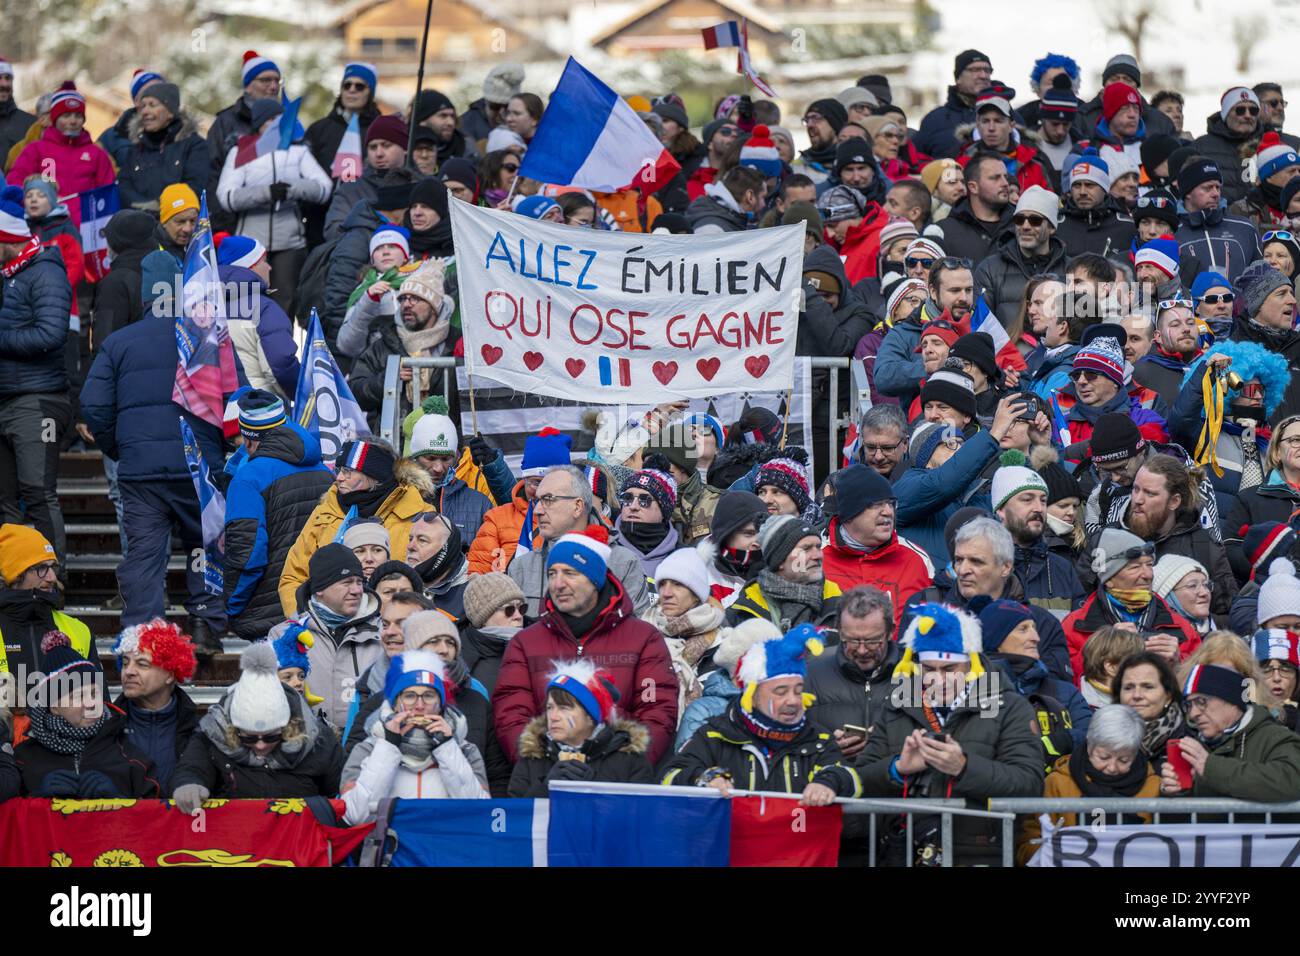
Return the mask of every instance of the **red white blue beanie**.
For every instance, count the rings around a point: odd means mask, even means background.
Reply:
[[[608,542],[608,533],[604,527],[592,524],[582,532],[565,534],[551,546],[547,556],[546,566],[547,570],[557,564],[563,564],[580,572],[598,589],[604,586],[607,578],[607,570],[611,552]]]
[[[63,115],[71,113],[79,113],[84,116],[86,109],[84,97],[76,90],[73,81],[65,81],[52,96],[50,110],[52,123]]]
[[[279,68],[270,58],[259,55],[256,51],[249,50],[244,53],[241,72],[243,86],[247,86],[261,73],[269,71],[279,74],[281,72]]]
[[[1249,684],[1246,677],[1229,668],[1217,665],[1204,664],[1194,666],[1189,673],[1183,685],[1183,694],[1185,699],[1194,695],[1205,695],[1218,698],[1243,709],[1249,705]]]
[[[1091,370],[1101,373],[1119,385],[1123,386],[1125,361],[1122,350],[1117,339],[1106,336],[1098,336],[1077,352],[1072,363],[1072,370]]]
[[[385,245],[394,245],[400,247],[408,261],[410,257],[410,233],[405,227],[388,223],[384,223],[377,227],[372,234],[369,244],[369,254],[373,255],[376,250]]]
[[[217,240],[217,260],[219,265],[234,266],[245,268],[251,268],[267,256],[267,250],[257,239],[241,235],[227,235]]]
[[[343,81],[353,78],[360,79],[368,85],[372,94],[377,90],[377,70],[374,64],[358,61],[353,61],[345,65],[343,75]]]
[[[770,129],[762,124],[755,126],[751,138],[745,142],[740,151],[739,165],[755,168],[769,178],[780,177],[782,170],[782,162],[778,151],[770,137]]]
[[[156,82],[165,82],[165,76],[151,70],[135,69],[130,86],[130,96],[133,101],[137,99],[146,86]]]
[[[649,468],[643,468],[626,478],[618,490],[620,495],[631,489],[640,489],[649,493],[659,505],[665,521],[669,521],[677,500],[677,483],[670,474],[665,471]]]
[[[1263,135],[1257,148],[1256,159],[1258,177],[1261,182],[1292,166],[1300,165],[1300,155],[1289,145],[1283,142],[1276,131],[1269,131]]]
[[[24,189],[20,186],[5,186],[0,191],[0,242],[11,243],[25,243],[31,239],[32,235],[27,222],[23,202]]]
[[[1172,235],[1165,234],[1151,240],[1139,248],[1135,256],[1135,267],[1146,263],[1156,266],[1169,278],[1176,278],[1179,272],[1179,244]]]
[[[607,671],[595,667],[589,659],[568,661],[552,661],[553,669],[548,679],[547,694],[553,689],[562,690],[574,697],[591,718],[596,725],[605,724],[613,716],[615,707],[621,696],[615,686],[612,675]]]
[[[995,108],[1009,118],[1013,115],[1011,101],[1015,95],[1014,90],[1001,84],[994,84],[978,93],[975,102],[977,115],[986,108]]]
[[[1276,629],[1262,629],[1256,632],[1253,639],[1253,647],[1256,660],[1262,663],[1272,660],[1279,660],[1290,664],[1294,667],[1300,668],[1300,635],[1293,631]]]
[[[390,660],[385,682],[384,695],[389,704],[395,707],[398,698],[405,689],[424,686],[434,688],[442,701],[446,704],[445,666],[442,660],[431,651],[413,650],[401,653]]]
[[[336,467],[345,467],[361,472],[382,484],[392,479],[394,474],[395,456],[391,449],[373,442],[358,439],[343,444],[336,462]]]
[[[1242,103],[1252,104],[1258,108],[1260,104],[1256,94],[1249,88],[1238,86],[1228,89],[1221,98],[1220,109],[1220,118],[1226,122],[1227,117],[1234,107]]]
[[[792,458],[776,458],[763,463],[760,467],[754,480],[754,486],[756,491],[764,486],[773,486],[790,497],[801,515],[808,508],[811,502],[810,482],[805,467]]]

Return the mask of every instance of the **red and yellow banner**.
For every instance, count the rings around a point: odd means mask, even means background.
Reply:
[[[320,824],[303,799],[257,800],[208,800],[199,814],[185,815],[167,801],[124,799],[73,800],[15,799],[0,804],[0,866],[49,867],[188,867],[192,866],[239,867],[322,867],[341,861],[364,840],[372,825],[340,829]],[[330,801],[341,816],[343,801]]]

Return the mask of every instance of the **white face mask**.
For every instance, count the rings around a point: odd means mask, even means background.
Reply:
[[[1072,535],[1074,530],[1074,525],[1066,522],[1048,512],[1045,515],[1046,521],[1050,529],[1058,535],[1063,536]]]

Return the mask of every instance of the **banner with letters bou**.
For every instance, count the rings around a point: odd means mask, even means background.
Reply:
[[[451,215],[457,261],[466,368],[516,390],[599,403],[657,403],[676,398],[706,398],[730,392],[791,388],[802,280],[803,232],[797,225],[713,236],[679,236],[609,232],[545,223],[519,215],[452,202]]]
[[[1141,867],[1183,868],[1228,867],[1295,867],[1300,861],[1300,824],[1180,824],[1053,827],[1045,820],[1042,846],[1028,865],[1050,867],[1093,867],[1118,868]]]

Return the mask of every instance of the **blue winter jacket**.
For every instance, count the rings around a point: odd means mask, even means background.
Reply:
[[[722,670],[716,670],[709,673],[702,681],[702,696],[688,704],[681,718],[674,744],[674,752],[678,751],[694,736],[695,732],[709,720],[725,713],[730,704],[741,696],[741,692],[732,679]]]
[[[935,158],[956,158],[961,150],[961,144],[956,133],[957,127],[975,122],[976,117],[974,104],[967,105],[958,94],[955,86],[949,86],[946,101],[932,110],[923,117],[920,127],[912,142],[916,149]]]
[[[472,542],[478,531],[486,514],[494,505],[488,497],[469,487],[460,477],[453,477],[449,483],[435,491],[436,499],[435,504],[438,511],[448,517],[459,528],[464,542]]]
[[[1069,376],[1074,358],[1078,351],[1078,346],[1073,344],[1061,348],[1055,355],[1048,355],[1046,347],[1039,345],[1027,358],[1029,386],[1035,395],[1048,402],[1070,383]]]
[[[946,565],[950,559],[943,533],[947,521],[959,508],[972,505],[992,512],[990,494],[981,473],[1000,452],[999,444],[986,430],[980,430],[942,465],[934,469],[912,467],[899,478],[894,487],[898,503],[896,514],[898,534],[926,550],[935,566]]]
[[[67,392],[69,384],[65,364],[65,353],[71,309],[72,293],[62,256],[56,247],[48,247],[34,256],[0,287],[0,397]]]
[[[143,319],[113,333],[103,341],[81,392],[81,414],[103,453],[119,462],[118,478],[122,481],[192,480],[181,442],[179,419],[184,414],[194,432],[206,464],[218,476],[224,459],[222,430],[186,412],[172,400],[178,358],[173,319],[146,314]]]

